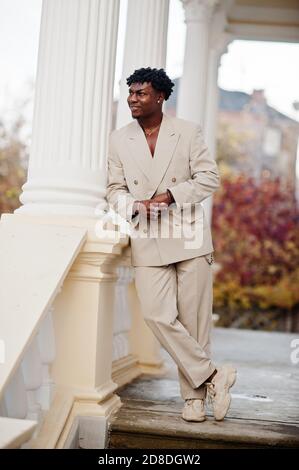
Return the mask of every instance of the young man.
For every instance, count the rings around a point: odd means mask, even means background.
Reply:
[[[126,80],[129,87],[128,104],[132,114],[133,122],[111,133],[109,145],[107,199],[110,207],[130,224],[132,263],[135,273],[135,283],[144,319],[155,335],[177,364],[181,395],[185,401],[182,416],[187,421],[205,421],[204,403],[207,390],[212,402],[215,419],[222,420],[228,411],[230,403],[230,388],[236,380],[236,371],[230,364],[216,368],[211,359],[210,346],[210,333],[212,318],[212,277],[213,247],[209,223],[206,219],[200,202],[212,194],[219,186],[219,176],[216,163],[211,157],[204,141],[201,127],[192,122],[168,116],[162,112],[163,101],[168,99],[172,92],[173,84],[163,69],[140,68]]]

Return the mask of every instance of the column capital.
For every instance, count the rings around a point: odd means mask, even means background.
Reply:
[[[235,38],[235,36],[231,34],[224,31],[224,32],[219,33],[216,37],[213,38],[212,49],[217,52],[219,56],[220,56],[228,52],[228,46]]]
[[[211,24],[210,45],[211,49],[212,49],[220,55],[227,51],[227,47],[230,42],[234,40],[235,36],[227,31],[227,14],[226,10],[223,5],[219,5],[219,8],[217,8],[213,17]]]
[[[217,68],[220,66],[221,62],[222,56],[228,52],[228,45],[234,40],[234,36],[229,33],[223,32],[217,36],[217,37],[214,42],[213,46],[211,50],[215,55],[215,59],[217,64]]]
[[[219,2],[219,0],[181,0],[185,11],[185,23],[192,22],[205,22],[203,23],[209,22],[212,16],[214,9]]]

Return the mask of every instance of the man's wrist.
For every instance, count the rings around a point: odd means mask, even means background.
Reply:
[[[174,198],[170,190],[168,189],[166,190],[168,197],[168,205],[172,204],[171,203],[175,202]]]
[[[136,201],[133,203],[132,212],[132,217],[134,217],[139,214],[139,207],[140,201]]]

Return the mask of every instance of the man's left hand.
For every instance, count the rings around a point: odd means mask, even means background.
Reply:
[[[172,203],[172,202],[171,198],[168,192],[167,192],[154,196],[151,200],[152,202],[165,205],[166,203],[167,207]]]

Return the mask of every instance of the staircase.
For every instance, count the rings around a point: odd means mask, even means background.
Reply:
[[[286,352],[294,335],[282,333],[274,333],[216,328],[214,332],[215,358],[222,358],[221,362],[233,362],[238,368],[238,379],[232,390],[232,404],[226,419],[221,422],[215,422],[210,409],[207,410],[207,420],[202,423],[192,423],[184,421],[181,417],[183,401],[180,397],[176,366],[168,354],[163,350],[163,355],[169,372],[162,378],[144,375],[118,391],[123,405],[109,420],[107,447],[112,449],[125,448],[161,449],[250,448],[299,448],[299,407],[296,394],[299,384],[298,369],[289,362]],[[250,347],[254,343],[255,348]]]

